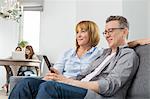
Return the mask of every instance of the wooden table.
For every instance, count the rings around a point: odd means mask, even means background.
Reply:
[[[39,60],[27,59],[23,60],[9,59],[0,59],[0,66],[6,66],[4,67],[9,66],[33,66],[37,68],[38,70],[38,75],[40,75],[40,65],[41,61]]]
[[[39,77],[41,73],[40,66],[41,61],[37,60],[29,59],[22,60],[10,59],[0,59],[0,66],[5,66],[7,74],[6,76],[7,80],[7,84],[8,82],[8,78],[10,73],[12,73],[11,70],[10,66],[33,66],[37,68],[38,73]],[[7,92],[5,93],[8,93],[8,89],[7,87]]]

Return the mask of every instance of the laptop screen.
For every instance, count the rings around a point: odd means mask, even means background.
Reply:
[[[25,52],[23,51],[13,51],[12,54],[12,59],[23,60],[25,59]]]

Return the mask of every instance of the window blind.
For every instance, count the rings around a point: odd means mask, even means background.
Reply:
[[[23,6],[23,10],[26,11],[43,11],[43,8],[44,0],[21,0],[20,2]]]

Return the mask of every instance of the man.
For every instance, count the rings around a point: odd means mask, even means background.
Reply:
[[[126,40],[128,33],[129,26],[127,21],[125,17],[119,16],[111,16],[106,20],[106,24],[104,33],[103,33],[108,43],[110,48],[104,50],[102,55],[94,62],[91,65],[87,70],[82,72],[75,80],[67,78],[62,75],[56,70],[52,68],[53,73],[49,73],[45,78],[44,76],[44,80],[41,80],[30,78],[22,80],[13,90],[10,95],[9,99],[35,99],[33,98],[40,99],[85,99],[102,99],[106,98],[113,99],[125,99],[126,92],[137,69],[139,62],[138,56],[136,54],[133,49],[128,48]],[[50,81],[44,81],[46,80],[52,80]]]

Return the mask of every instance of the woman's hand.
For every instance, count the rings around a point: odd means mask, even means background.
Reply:
[[[49,71],[43,79],[44,80],[52,80],[62,82],[64,82],[68,79],[66,77],[59,73],[60,72],[53,68],[50,68],[50,73]]]
[[[51,80],[62,82],[66,82],[65,81],[67,78],[64,76],[60,74],[53,73],[49,73],[47,76],[48,79]]]
[[[60,74],[60,72],[54,68],[52,67],[50,67],[50,71],[51,73]]]

